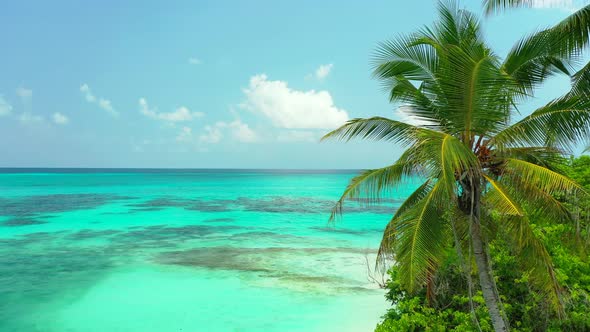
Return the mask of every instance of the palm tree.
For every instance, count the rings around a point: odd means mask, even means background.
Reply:
[[[590,44],[590,4],[579,9],[552,29],[565,47],[572,51],[581,53]],[[511,8],[524,7],[526,8],[533,7],[544,0],[484,0],[483,3],[486,14],[488,15],[502,11]],[[590,93],[590,62],[571,75],[573,83],[572,90],[576,93]],[[588,0],[580,0],[580,2],[590,3]]]
[[[489,258],[487,235],[497,228],[504,228],[520,251],[524,266],[533,272],[535,286],[547,296],[558,311],[562,308],[561,289],[555,278],[551,257],[531,228],[530,219],[539,214],[564,219],[570,218],[568,211],[554,196],[565,193],[585,194],[580,186],[553,167],[577,143],[590,137],[590,97],[580,81],[574,77],[572,90],[516,122],[512,121],[518,105],[526,101],[547,78],[558,73],[570,75],[580,49],[561,34],[560,26],[535,33],[520,40],[503,60],[483,40],[478,19],[471,13],[451,4],[438,6],[440,18],[434,25],[380,44],[374,56],[374,74],[386,87],[391,101],[403,104],[406,112],[417,121],[412,124],[382,117],[354,119],[323,137],[348,141],[355,138],[386,141],[403,145],[406,149],[394,164],[378,169],[367,170],[352,179],[332,211],[331,220],[339,216],[347,199],[360,199],[370,204],[378,202],[383,192],[391,189],[412,175],[426,180],[401,205],[385,229],[378,255],[378,263],[392,257],[399,268],[402,285],[411,292],[428,285],[442,260],[448,244],[455,245],[459,253],[466,242],[475,262],[480,285],[495,331],[507,331],[509,324],[503,313]]]

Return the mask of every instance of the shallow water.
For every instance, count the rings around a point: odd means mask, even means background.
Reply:
[[[327,224],[330,208],[355,172],[199,170],[169,171],[146,170],[121,172],[94,170],[44,171],[4,170],[0,179],[0,331],[30,332],[142,331],[371,331],[388,305],[381,290],[367,279],[367,258],[371,263],[384,226],[413,185],[401,189],[378,206],[364,207],[349,201],[343,219],[333,227]]]

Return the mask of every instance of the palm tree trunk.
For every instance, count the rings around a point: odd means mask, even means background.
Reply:
[[[475,261],[476,263],[481,287],[483,295],[495,332],[508,331],[508,324],[504,320],[500,308],[500,302],[496,295],[493,278],[489,271],[490,262],[488,261],[485,249],[485,245],[482,239],[480,223],[477,217],[471,225],[471,236]]]
[[[481,288],[486,306],[488,310],[493,327],[496,332],[503,332],[509,330],[509,324],[504,318],[500,309],[501,305],[499,295],[496,290],[496,286],[491,271],[491,263],[488,258],[488,244],[483,240],[480,219],[480,215],[481,205],[480,207],[481,196],[480,181],[476,177],[470,179],[469,182],[461,182],[464,188],[462,210],[471,217],[470,232],[474,258],[476,263]]]

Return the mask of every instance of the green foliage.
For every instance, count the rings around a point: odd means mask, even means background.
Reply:
[[[547,250],[555,268],[555,277],[564,290],[564,315],[560,316],[551,309],[550,299],[537,289],[534,279],[538,277],[535,269],[531,269],[519,254],[518,248],[510,241],[509,230],[498,229],[489,233],[492,238],[490,242],[490,249],[496,281],[512,331],[590,331],[590,260],[587,254],[589,220],[586,214],[580,214],[580,218],[573,221],[557,222],[553,219],[543,215],[536,216],[530,223],[532,231]],[[436,272],[431,286],[436,294],[435,301],[428,303],[426,288],[414,294],[408,293],[400,282],[400,269],[395,265],[390,271],[390,280],[387,285],[387,299],[392,302],[392,307],[383,318],[383,322],[377,325],[376,332],[407,331],[479,331],[471,313],[465,275],[461,271],[458,258],[452,245],[448,244],[444,261]],[[571,161],[565,171],[585,189],[590,191],[590,156],[583,156]],[[473,298],[474,311],[482,331],[493,331],[481,293],[476,288]],[[582,208],[590,209],[590,201],[583,201]],[[470,276],[475,279],[475,273]]]
[[[388,311],[382,323],[377,326],[375,332],[406,331],[475,331],[476,327],[469,311],[469,299],[466,295],[452,294],[448,291],[438,294],[437,301],[434,305],[427,304],[425,299],[426,295],[424,291],[418,294],[409,295],[399,283],[399,271],[395,266],[390,272],[391,278],[387,285],[388,291],[386,296],[392,303],[394,307]],[[450,264],[445,266],[445,272],[437,275],[437,284],[440,292],[444,289],[464,289],[465,282],[456,265]],[[477,306],[476,314],[486,318],[487,314],[483,298],[480,293],[474,296],[473,300]],[[484,331],[492,331],[491,323],[485,318],[478,322]]]
[[[427,306],[422,303],[419,298],[415,297],[399,303],[399,310],[391,312],[386,320],[376,328],[375,332],[402,331],[431,331],[435,332],[454,331],[474,331],[476,327],[471,323],[470,314],[460,311],[450,309],[438,310]],[[468,299],[457,297],[457,302],[465,301]],[[485,331],[492,331],[488,322]],[[483,304],[483,298],[480,296],[476,298]]]
[[[570,177],[580,184],[589,189],[590,189],[590,156],[583,155],[576,159],[573,159],[571,164]]]

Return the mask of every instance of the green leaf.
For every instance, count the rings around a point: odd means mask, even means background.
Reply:
[[[400,271],[400,278],[402,283],[408,291],[413,292],[420,288],[426,282],[428,271],[435,270],[444,251],[444,245],[448,239],[448,225],[442,217],[442,206],[444,191],[440,189],[440,183],[437,183],[423,199],[400,215],[395,222],[396,245],[395,258]]]
[[[588,97],[590,93],[590,62],[584,66],[584,67],[574,74],[572,76],[572,88],[570,94],[573,95],[580,95]]]
[[[512,159],[507,159],[504,168],[505,174],[510,174],[512,178],[518,177],[523,182],[536,187],[549,195],[553,195],[561,193],[571,193],[576,192],[582,194],[586,194],[583,188],[574,181],[566,176],[541,166],[530,163],[522,160]]]
[[[499,183],[495,181],[491,178],[485,175],[482,176],[487,180],[491,188],[486,193],[483,198],[484,204],[488,204],[490,208],[504,215],[524,216],[524,213],[520,205],[516,200],[512,198],[508,191]]]
[[[578,144],[586,142],[590,139],[590,98],[582,96],[572,96],[568,95],[561,98],[557,99],[538,109],[528,116],[514,124],[501,131],[491,139],[488,146],[494,146],[500,149],[504,149],[508,147],[524,146],[531,145],[557,147],[566,150],[570,150]]]
[[[433,185],[431,180],[427,180],[412,193],[397,210],[390,222],[386,225],[377,255],[377,267],[384,265],[385,261],[391,258],[394,253],[395,242],[397,237],[396,230],[396,221],[407,211],[412,208],[426,196],[432,189]]]
[[[366,170],[353,178],[349,183],[340,198],[333,207],[330,217],[330,222],[335,221],[338,216],[341,216],[344,204],[346,200],[355,199],[368,204],[379,202],[381,193],[385,190],[390,190],[401,182],[405,176],[409,176],[415,172],[417,166],[410,153],[406,152],[393,165],[378,169]]]
[[[415,140],[417,134],[421,131],[427,130],[406,123],[381,117],[371,117],[373,118],[363,119],[358,118],[349,121],[344,125],[337,129],[332,131],[324,136],[321,141],[336,139],[348,141],[355,138],[381,140],[397,143],[405,144],[409,144]]]
[[[571,67],[570,60],[574,54],[563,45],[563,38],[552,29],[548,29],[537,32],[522,39],[515,44],[504,61],[502,68],[505,73],[512,78],[515,85],[520,89],[520,93],[531,95],[533,94],[533,89],[537,87],[549,77],[557,73],[563,73],[569,76]]]

